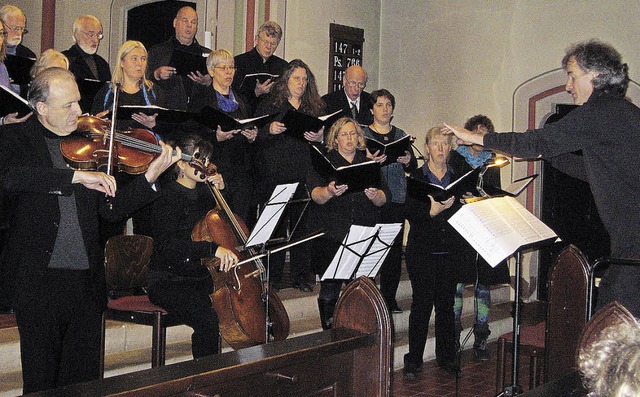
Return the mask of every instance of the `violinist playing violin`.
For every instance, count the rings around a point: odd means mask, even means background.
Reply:
[[[76,130],[81,110],[78,103],[80,96],[73,73],[60,68],[49,68],[33,79],[27,98],[36,115],[24,122],[1,127],[0,154],[0,193],[12,198],[14,205],[11,215],[6,248],[2,253],[2,266],[14,270],[14,305],[20,338],[24,394],[99,378],[102,312],[106,306],[107,295],[104,277],[103,252],[98,233],[98,218],[103,217],[113,222],[148,204],[160,195],[153,187],[159,175],[180,158],[180,151],[161,143],[162,153],[150,163],[147,171],[119,189],[113,177],[101,172],[75,171],[67,166],[60,150],[60,141]]]
[[[222,175],[205,176],[201,170],[194,168],[187,162],[180,160],[174,166],[175,181],[163,185],[161,197],[144,210],[147,215],[144,233],[154,238],[154,246],[148,278],[148,294],[151,302],[158,305],[193,329],[192,340],[192,353],[194,358],[204,357],[218,352],[219,330],[218,318],[212,306],[210,295],[213,291],[213,281],[207,268],[200,263],[200,258],[215,257],[220,259],[220,270],[227,271],[238,261],[236,254],[227,248],[205,241],[192,241],[191,234],[195,224],[206,216],[209,211],[215,207],[215,200],[208,190],[196,187],[205,182],[213,184],[219,189],[225,188]],[[211,144],[196,135],[188,135],[177,143],[184,153],[190,154],[199,153],[198,158],[203,161],[208,159],[211,153]]]

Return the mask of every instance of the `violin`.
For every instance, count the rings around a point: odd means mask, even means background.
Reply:
[[[208,269],[214,280],[214,291],[211,295],[214,309],[219,317],[220,334],[230,346],[236,349],[257,345],[273,340],[283,340],[288,337],[290,324],[286,310],[279,297],[267,287],[265,267],[259,259],[234,266],[228,273],[217,271],[220,263],[218,258],[206,258],[201,261]],[[256,254],[250,247],[240,253],[235,247],[244,246],[248,238],[248,229],[242,219],[233,213],[217,187],[206,182],[216,202],[216,208],[208,212],[206,216],[195,225],[192,234],[192,240],[214,242],[219,245],[232,250],[241,260],[254,257]],[[202,178],[216,174],[216,166],[198,161],[189,164],[202,173]]]
[[[77,132],[61,141],[60,148],[67,164],[74,169],[91,171],[107,169],[110,175],[108,164],[113,164],[120,171],[134,175],[142,174],[147,170],[150,164],[162,151],[157,136],[149,130],[137,128],[121,131],[115,131],[113,135],[114,145],[111,156],[109,156],[110,134],[109,135],[110,122],[94,116],[81,116],[78,120],[78,127]],[[186,154],[182,154],[182,160],[190,163],[198,159]]]

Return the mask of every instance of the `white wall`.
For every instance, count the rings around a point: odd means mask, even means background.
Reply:
[[[320,94],[325,94],[327,90],[329,58],[329,24],[334,23],[364,29],[363,67],[368,71],[370,86],[376,87],[378,80],[379,38],[380,16],[380,0],[287,0],[285,35],[286,39],[285,60],[300,58],[308,64],[316,77]]]
[[[423,136],[427,129],[444,121],[461,123],[474,114],[483,113],[491,117],[498,130],[511,129],[511,104],[513,91],[520,83],[543,72],[559,67],[566,47],[571,43],[591,38],[598,38],[611,43],[621,52],[629,66],[632,80],[640,78],[640,49],[635,38],[640,34],[640,2],[619,0],[598,1],[592,0],[565,1],[561,0],[517,0],[507,1],[485,0],[446,1],[420,0],[381,0],[380,85],[390,89],[397,97],[396,123],[410,134]]]

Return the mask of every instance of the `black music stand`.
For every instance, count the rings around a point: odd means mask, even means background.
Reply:
[[[276,186],[269,200],[264,204],[264,208],[251,234],[248,238],[245,246],[240,248],[240,250],[247,250],[253,257],[236,264],[236,266],[262,258],[266,258],[266,264],[264,268],[265,275],[264,280],[266,324],[265,327],[265,343],[268,343],[272,324],[269,317],[270,262],[270,258],[271,254],[276,253],[318,237],[324,233],[316,233],[310,238],[306,236],[295,241],[291,241],[291,237],[307,207],[309,199],[295,200],[295,202],[302,202],[307,201],[294,228],[285,238],[275,239],[271,238],[287,206],[293,202],[291,199],[299,185],[297,182],[290,184],[285,184]],[[276,242],[285,243],[276,247],[272,245]],[[249,247],[260,247],[258,250]],[[272,246],[268,250],[267,246]]]
[[[522,251],[526,249],[535,249],[555,241],[558,237],[552,230],[527,210],[513,197],[506,196],[490,198],[469,203],[456,212],[448,221],[493,268],[509,256],[515,256],[516,262],[516,270],[513,328],[513,348],[512,381],[498,396],[512,396],[522,393],[522,388],[517,385],[520,323],[521,273]]]
[[[400,230],[402,225],[399,222],[394,224],[378,224],[372,227],[353,225],[347,233],[333,259],[329,266],[323,275],[321,280],[332,279],[342,279],[351,280],[363,275],[367,277],[375,277]]]

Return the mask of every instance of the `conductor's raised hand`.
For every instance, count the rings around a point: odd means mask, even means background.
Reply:
[[[227,272],[238,262],[238,258],[236,254],[232,251],[219,245],[215,253],[216,258],[220,259],[220,270],[226,272]]]
[[[443,123],[444,127],[442,129],[443,132],[447,134],[455,134],[457,138],[457,144],[462,145],[471,145],[475,144],[479,145],[483,145],[484,136],[487,132],[477,131],[470,131],[462,127],[457,126],[452,124]]]
[[[96,190],[106,194],[107,196],[114,197],[116,193],[117,187],[115,178],[102,172],[86,171],[75,171],[73,175],[72,182],[73,184],[79,183],[89,189]]]
[[[430,214],[431,218],[436,216],[445,210],[451,207],[455,201],[455,196],[450,196],[447,200],[443,201],[437,201],[429,194],[429,198],[431,202]]]
[[[146,179],[150,183],[155,183],[159,176],[167,169],[181,158],[182,153],[180,148],[173,149],[170,145],[165,144],[164,142],[160,141],[160,145],[162,148],[162,153],[151,162],[145,174]]]

